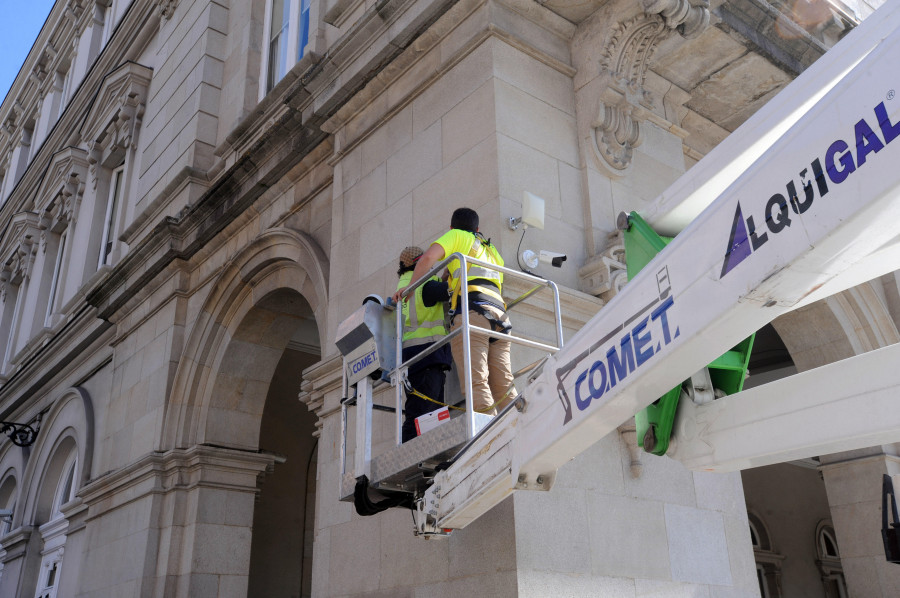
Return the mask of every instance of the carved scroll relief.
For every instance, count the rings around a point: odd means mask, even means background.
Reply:
[[[602,82],[597,117],[592,123],[594,152],[599,166],[607,174],[615,177],[624,176],[632,163],[634,150],[642,141],[641,125],[650,115],[654,102],[651,92],[643,88],[649,63],[656,48],[675,31],[687,39],[700,35],[709,23],[708,3],[704,0],[702,5],[694,6],[687,0],[642,0],[643,13],[614,27],[610,40],[603,51],[600,63]]]

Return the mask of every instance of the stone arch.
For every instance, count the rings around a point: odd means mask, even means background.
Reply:
[[[4,504],[5,500],[11,497],[15,490],[18,478],[15,469],[11,466],[0,470],[3,473],[0,473],[0,505]]]
[[[833,524],[830,520],[824,519],[818,522],[816,528],[815,537],[817,556],[819,559],[840,558],[840,550]]]
[[[855,286],[777,318],[773,324],[791,356],[798,371],[806,371],[893,344],[900,340],[896,322],[900,320],[896,291],[890,287],[896,284],[895,275],[888,275]],[[834,530],[851,545],[863,546],[860,539],[878,531],[878,524],[843,502],[847,496],[856,496],[860,482],[876,474],[891,473],[897,445],[871,447],[819,456],[809,464],[818,467],[824,485],[822,497],[831,512]],[[846,595],[844,573],[839,556],[824,558],[813,551],[826,596]],[[870,582],[863,573],[848,567],[847,580],[849,586],[866,587]],[[896,583],[896,574],[889,568],[878,567],[878,583],[886,587]],[[779,517],[790,517],[800,505],[788,498],[776,507]],[[880,549],[867,545],[855,556],[876,562]],[[818,542],[825,524],[820,522],[815,537],[808,540]]]
[[[20,525],[21,519],[19,515],[22,509],[22,473],[25,467],[25,452],[11,442],[6,442],[3,450],[0,454],[0,509],[6,508],[10,498],[14,498],[15,507],[10,529],[14,529]],[[0,523],[0,530],[4,529],[2,523]]]
[[[817,564],[827,598],[837,598],[848,595],[836,532],[831,520],[820,520],[817,525],[815,533]]]
[[[270,385],[261,419],[259,444],[260,450],[276,454],[282,457],[260,481],[254,507],[249,569],[248,596],[311,596],[311,571],[304,568],[305,558],[312,546],[315,497],[315,456],[318,439],[314,436],[317,416],[298,400],[302,377],[299,372],[318,361],[318,355],[305,351],[292,350],[284,351]]]
[[[799,371],[804,371],[895,343],[900,341],[900,334],[889,310],[882,292],[880,278],[857,286],[779,317],[773,323]]]
[[[767,527],[761,518],[752,511],[748,511],[748,522],[751,532],[751,542],[755,549],[769,551],[773,550],[771,541]]]
[[[748,510],[748,522],[750,529],[753,547],[754,559],[756,563],[757,575],[761,595],[765,596],[776,597],[782,596],[781,570],[784,557],[775,550],[768,528],[761,517],[752,511]]]
[[[77,451],[78,466],[76,482],[79,489],[91,478],[95,428],[92,402],[86,390],[77,387],[68,389],[55,401],[45,416],[31,455],[24,470],[21,494],[23,505],[17,509],[17,518],[13,524],[22,523],[38,525],[46,520],[57,480],[61,474],[63,465],[71,450]]]
[[[14,467],[9,467],[4,470],[0,468],[0,499],[0,509],[9,509],[18,504],[18,479]],[[4,522],[0,517],[0,536],[4,535],[3,533],[6,529]],[[9,529],[13,529],[10,524]]]
[[[46,462],[46,467],[41,473],[37,487],[37,493],[31,511],[34,524],[46,523],[51,517],[53,513],[53,506],[58,487],[66,471],[65,467],[74,453],[79,465],[75,472],[83,471],[83,462],[78,457],[78,446],[72,434],[64,434],[53,448]]]
[[[265,374],[271,376],[289,339],[278,335],[278,328],[268,328],[278,338],[264,338],[260,333],[261,320],[271,317],[300,318],[310,312],[321,337],[326,325],[328,260],[324,253],[312,238],[302,232],[282,228],[265,231],[232,259],[214,283],[189,337],[175,376],[172,394],[172,407],[166,419],[165,446],[181,448],[203,443],[255,449],[267,387],[245,388],[240,396],[228,391],[226,379],[220,376],[224,367],[239,365],[240,343],[253,343],[258,380],[262,383]]]

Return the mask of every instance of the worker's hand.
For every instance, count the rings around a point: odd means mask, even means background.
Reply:
[[[392,297],[393,300],[396,305],[400,302],[402,293],[406,291],[409,287],[410,286],[407,286],[400,289],[398,289]]]

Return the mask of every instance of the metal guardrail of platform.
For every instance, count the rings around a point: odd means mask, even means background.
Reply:
[[[507,301],[507,311],[514,311],[516,307],[543,293],[550,292],[552,296],[556,345],[510,331],[503,333],[472,325],[467,309],[461,309],[455,316],[461,319],[460,327],[445,336],[425,350],[406,361],[402,362],[402,341],[405,304],[382,305],[378,321],[372,327],[381,338],[371,341],[372,351],[386,353],[393,350],[394,356],[380,355],[382,360],[397,366],[382,371],[380,379],[372,380],[372,374],[348,383],[348,365],[351,359],[345,351],[341,429],[341,500],[353,500],[353,490],[359,477],[366,475],[371,487],[376,489],[418,493],[428,484],[435,467],[455,457],[491,424],[494,418],[475,411],[472,404],[471,335],[507,340],[513,344],[545,352],[545,356],[516,371],[513,375],[517,378],[538,372],[549,354],[555,353],[564,345],[559,293],[556,283],[537,276],[454,253],[437,264],[424,276],[405,291],[404,297],[413,295],[416,289],[436,275],[441,274],[454,259],[460,261],[460,271],[465,273],[471,265],[501,272],[504,277],[524,280],[530,288],[517,297]],[[402,444],[404,381],[410,367],[453,340],[457,335],[462,335],[463,364],[454,364],[464,372],[463,393],[465,397],[464,415],[451,420],[407,442]],[[393,413],[395,420],[395,446],[379,455],[372,456],[372,417],[374,412]],[[348,407],[356,407],[354,471],[347,470]],[[375,404],[372,390],[389,382],[394,388],[394,407]],[[460,290],[459,305],[468,306],[468,289],[464,283]],[[394,334],[388,334],[389,320],[393,320]],[[388,348],[385,340],[388,336],[394,347]],[[351,384],[356,390],[354,397],[350,391]]]

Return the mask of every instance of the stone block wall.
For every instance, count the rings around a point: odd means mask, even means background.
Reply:
[[[188,2],[174,12],[173,18],[162,20],[159,32],[154,38],[154,47],[143,56],[154,70],[143,133],[136,207],[138,214],[164,190],[184,168],[206,171],[214,165],[213,151],[219,140],[219,111],[222,105],[223,67],[228,49],[229,7],[217,2]]]
[[[644,207],[793,76],[737,42],[727,26],[703,31],[704,54],[695,57],[672,32],[676,27],[629,0],[546,5],[525,0],[394,1],[328,0],[313,6],[309,51],[267,97],[260,93],[265,1],[114,2],[118,35],[98,56],[100,36],[84,35],[76,66],[84,86],[54,132],[47,111],[38,124],[42,143],[83,145],[66,180],[90,184],[77,243],[95,253],[110,173],[126,153],[128,203],[115,236],[116,258],[100,270],[81,263],[68,277],[66,325],[27,339],[20,370],[0,388],[0,405],[13,417],[49,414],[32,461],[0,446],[0,484],[14,471],[23,490],[12,533],[3,538],[2,594],[19,578],[18,593],[33,596],[50,484],[41,477],[59,438],[77,446],[82,460],[77,499],[60,507],[68,529],[60,596],[244,596],[249,591],[255,496],[279,459],[259,440],[269,383],[287,344],[320,343],[321,361],[302,372],[318,433],[311,591],[316,596],[574,595],[579,596],[754,596],[756,585],[740,476],[691,473],[669,459],[639,455],[628,427],[606,437],[561,469],[552,493],[518,493],[445,541],[414,538],[409,513],[397,510],[364,519],[339,500],[339,360],[333,341],[337,325],[368,293],[393,293],[399,250],[412,243],[425,247],[447,228],[452,209],[465,205],[480,211],[483,229],[514,268],[520,247],[565,252],[570,259],[562,270],[539,269],[562,285],[565,334],[580,328],[604,301],[572,290],[581,284],[578,268],[608,248],[617,213]],[[838,536],[846,535],[847,579],[888,596],[896,584],[871,543],[848,534],[874,513],[874,497],[849,490],[858,477],[895,469],[890,457],[878,462],[836,460],[824,469]],[[886,323],[896,292],[861,289],[834,300],[822,314],[831,335],[804,334],[794,347],[812,363],[820,354],[857,353],[897,339]],[[141,92],[136,112],[120,119],[111,100],[93,139],[80,139],[75,120],[96,111],[89,96],[124,72]],[[517,331],[553,341],[548,300],[512,313]],[[547,199],[545,230],[509,231],[507,221],[519,215],[525,190]],[[34,192],[51,155],[45,150],[20,180]],[[385,416],[374,429],[376,452],[393,445],[393,421]],[[32,207],[20,189],[3,211],[4,219]],[[645,26],[658,28],[647,44],[622,44]],[[614,143],[608,113],[628,122]],[[66,401],[71,432],[52,411]],[[42,312],[33,303],[24,317],[36,329]],[[532,361],[535,351],[516,351],[514,367]],[[48,271],[53,240],[35,270]],[[6,111],[3,126],[21,129],[17,116]],[[107,135],[133,135],[112,149]],[[22,143],[9,158],[28,162]],[[660,51],[654,63],[634,47]],[[130,118],[137,128],[115,128]]]
[[[559,470],[557,480],[551,492],[518,492],[514,497],[516,520],[517,569],[520,596],[544,596],[557,587],[565,587],[570,596],[748,596],[757,590],[740,474],[710,474],[688,471],[671,459],[644,454],[640,458],[639,474],[635,476],[633,433],[611,433]]]
[[[872,449],[822,457],[822,471],[835,532],[840,546],[841,562],[848,588],[860,595],[878,597],[892,596],[900,590],[900,575],[894,564],[886,561],[881,534],[881,479],[884,474],[892,476],[896,488],[900,462],[892,447],[883,447],[883,450]]]
[[[419,48],[404,75],[384,89],[375,90],[358,112],[332,118],[336,141],[331,285],[334,292],[329,319],[329,331],[369,293],[390,294],[396,286],[396,257],[406,244],[426,245],[447,228],[453,208],[466,205],[480,211],[482,228],[514,268],[521,232],[507,230],[506,220],[521,214],[522,192],[528,190],[547,199],[545,230],[527,232],[527,246],[565,251],[575,263],[583,262],[594,227],[605,234],[612,230],[616,210],[640,208],[685,169],[681,138],[651,122],[645,128],[645,142],[635,154],[633,171],[655,173],[613,181],[585,162],[578,134],[579,109],[587,120],[591,106],[578,107],[578,80],[569,48],[575,29],[548,12],[524,13],[519,3],[458,3],[434,28],[447,34],[440,43]],[[641,477],[631,477],[631,452],[614,433],[561,470],[556,487],[549,493],[520,492],[444,542],[414,539],[407,513],[390,511],[368,519],[356,516],[350,504],[337,502],[340,433],[337,388],[320,390],[322,426],[320,447],[314,592],[332,596],[367,595],[444,595],[476,588],[491,595],[543,595],[561,586],[573,595],[666,595],[675,592],[720,596],[752,595],[756,583],[739,475],[712,476],[690,473],[671,460],[646,456]],[[546,314],[530,309],[513,315],[517,330],[552,338]],[[569,335],[583,324],[601,302],[572,319],[583,299],[574,294],[563,299]],[[393,418],[376,416],[373,444],[376,453],[393,445]],[[575,267],[547,273],[564,286],[577,286]],[[386,391],[375,400],[392,405],[394,393]],[[463,555],[494,555],[465,562]],[[514,365],[526,360],[514,350]],[[585,196],[591,198],[586,221]]]

